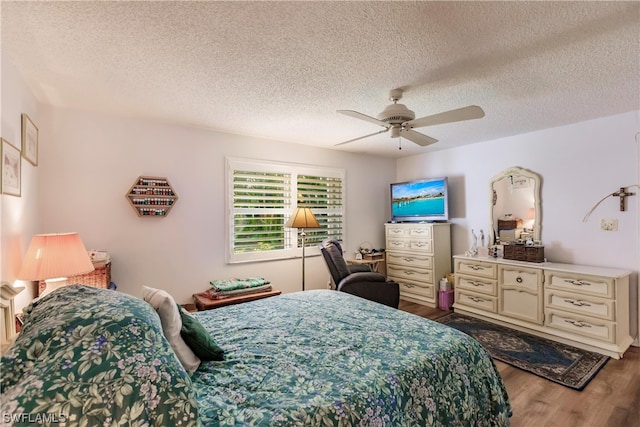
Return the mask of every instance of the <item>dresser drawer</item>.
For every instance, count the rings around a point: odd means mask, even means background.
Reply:
[[[422,240],[424,239],[412,239],[410,240],[409,249],[414,250],[426,253],[433,253],[433,244],[432,240],[428,239]]]
[[[615,300],[586,296],[576,296],[575,294],[554,290],[549,290],[545,293],[546,303],[546,307],[552,308],[560,310],[615,321]]]
[[[490,295],[495,296],[497,295],[497,281],[490,279],[484,279],[460,274],[456,276],[456,287],[458,288],[472,290],[472,291]]]
[[[417,295],[431,299],[435,298],[435,293],[433,285],[409,281],[402,281],[404,282],[399,282],[399,286],[401,294],[412,294]]]
[[[501,285],[508,285],[517,289],[526,290],[534,294],[538,294],[541,290],[543,279],[543,274],[542,270],[529,269],[523,268],[517,268],[500,266],[498,270]]]
[[[409,235],[412,236],[418,237],[422,237],[430,239],[432,238],[432,229],[429,225],[429,227],[413,227],[409,228]]]
[[[386,257],[386,261],[388,265],[392,264],[413,267],[432,269],[433,267],[433,257],[425,255],[406,254],[393,252],[387,252]]]
[[[386,251],[395,250],[410,250],[410,239],[391,237],[386,238]]]
[[[410,281],[416,281],[429,283],[433,283],[433,274],[432,270],[421,268],[393,265],[387,265],[387,275],[390,279],[394,279],[398,281],[405,281],[402,279],[406,279]]]
[[[615,342],[615,323],[610,321],[594,318],[566,312],[547,309],[545,325],[553,328],[581,335],[587,337],[609,342]]]
[[[433,244],[432,240],[428,239],[421,239],[399,238],[387,238],[386,245],[388,250],[404,250],[419,251],[425,253],[433,253]]]
[[[463,260],[457,259],[455,266],[456,273],[466,274],[481,277],[492,279],[497,279],[497,264],[492,263],[488,263],[480,261]]]
[[[513,318],[519,319],[538,324],[543,324],[542,295],[514,287],[501,287],[499,291],[499,314]]]
[[[547,287],[553,289],[564,290],[573,293],[588,295],[599,296],[609,298],[615,298],[615,293],[614,280],[611,278],[592,276],[582,276],[580,275],[546,270],[545,273],[546,276],[545,281]]]
[[[396,236],[397,237],[407,237],[412,236],[417,237],[432,238],[432,227],[429,225],[423,225],[394,224],[386,226],[386,235],[390,237]]]
[[[456,288],[455,293],[455,306],[459,305],[463,305],[480,309],[490,312],[495,313],[497,312],[497,298],[465,291],[467,290]]]
[[[388,225],[386,228],[386,235],[390,237],[399,236],[401,237],[410,235],[409,234],[409,228],[403,226],[393,225]]]

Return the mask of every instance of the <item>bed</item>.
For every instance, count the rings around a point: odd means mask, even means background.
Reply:
[[[26,426],[29,420],[23,415],[59,418],[71,425],[115,425],[123,421],[130,425],[179,426],[248,426],[508,426],[511,409],[506,391],[492,359],[477,342],[452,328],[342,292],[326,290],[299,292],[193,314],[224,351],[224,360],[204,362],[191,375],[183,368],[165,337],[158,315],[146,302],[123,293],[80,286],[68,286],[52,293],[27,308],[23,331],[2,359],[0,413],[21,415],[2,422]]]

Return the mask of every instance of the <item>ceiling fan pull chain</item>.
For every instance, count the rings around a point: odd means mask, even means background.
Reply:
[[[399,137],[399,150],[402,150],[401,144],[402,140],[402,137]]]

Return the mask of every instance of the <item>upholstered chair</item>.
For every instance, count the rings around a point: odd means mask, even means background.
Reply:
[[[348,265],[344,259],[341,245],[336,239],[325,239],[320,245],[320,249],[325,260],[331,276],[331,281],[334,288],[339,291],[348,293],[392,307],[397,308],[399,303],[399,286],[396,282],[387,280],[385,276],[379,273],[371,271],[369,267],[365,265]]]

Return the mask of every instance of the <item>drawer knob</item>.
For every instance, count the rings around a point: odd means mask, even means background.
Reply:
[[[477,287],[485,285],[481,282],[473,281],[469,281],[469,285],[470,284]]]
[[[523,281],[522,277],[519,276],[516,278],[516,282],[519,283],[523,283]]]
[[[414,260],[414,258],[405,257],[402,259],[406,262],[413,262]]]
[[[591,325],[587,323],[573,320],[571,319],[565,319],[565,322],[569,323],[575,326],[580,328],[585,327],[591,327]]]
[[[591,304],[587,303],[588,302],[574,300],[570,299],[565,299],[564,302],[571,304],[575,306],[581,307],[583,306],[587,307],[591,307]]]
[[[486,301],[482,298],[473,296],[469,296],[469,299],[475,302],[484,302]]]
[[[591,283],[580,280],[566,279],[564,281],[571,284],[578,286],[587,286],[591,285]]]
[[[483,270],[483,267],[482,267],[478,265],[469,265],[468,268],[475,271],[482,270]]]

